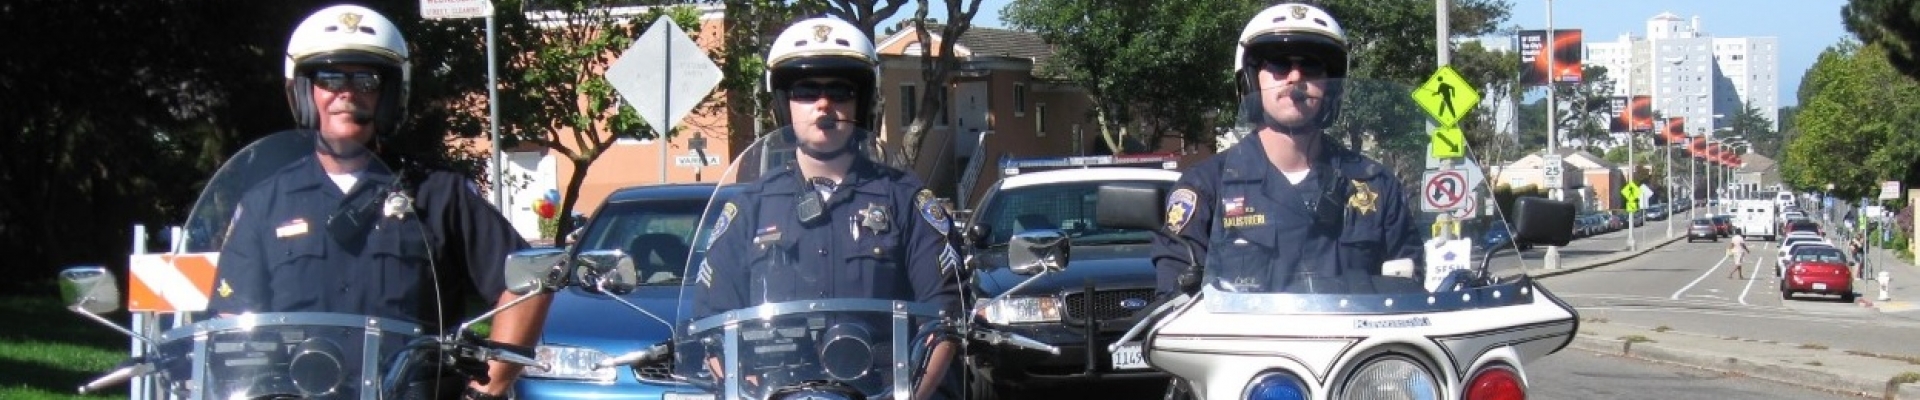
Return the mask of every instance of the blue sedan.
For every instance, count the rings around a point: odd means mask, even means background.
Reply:
[[[643,363],[639,365],[596,369],[593,364],[669,340],[673,332],[669,323],[686,310],[677,305],[685,269],[702,255],[689,252],[689,244],[705,242],[695,231],[705,217],[702,213],[716,189],[713,184],[631,186],[614,192],[586,225],[580,240],[569,249],[570,254],[598,250],[620,250],[632,258],[640,274],[638,288],[620,297],[647,312],[641,313],[601,292],[573,286],[556,294],[536,352],[538,358],[552,367],[546,371],[527,370],[514,386],[519,397],[527,399],[712,399],[711,395],[672,376],[669,362]]]

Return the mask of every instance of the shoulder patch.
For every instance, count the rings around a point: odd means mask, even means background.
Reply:
[[[726,231],[731,224],[737,213],[737,206],[730,201],[724,205],[720,214],[714,223],[713,228],[705,245],[710,248],[715,241]]]
[[[1181,188],[1171,193],[1167,201],[1166,226],[1171,232],[1178,233],[1182,231],[1186,224],[1190,222],[1196,209],[1197,195],[1194,191],[1188,188]]]
[[[949,216],[944,207],[934,196],[930,190],[922,189],[915,195],[915,206],[923,218],[927,222],[942,235],[947,235],[952,225]]]

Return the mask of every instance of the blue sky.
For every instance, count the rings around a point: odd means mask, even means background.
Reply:
[[[1562,0],[1553,3],[1554,27],[1560,29],[1582,29],[1587,41],[1612,41],[1625,32],[1645,37],[1645,20],[1662,12],[1670,12],[1685,18],[1700,17],[1703,30],[1716,37],[1772,36],[1777,38],[1780,49],[1780,106],[1797,105],[1797,90],[1802,76],[1824,49],[1851,35],[1845,31],[1839,12],[1845,0],[1694,0],[1684,1],[1638,0]],[[1511,0],[1514,5],[1508,24],[1530,29],[1545,28],[1547,20],[1547,0]],[[977,26],[1004,27],[997,12],[1013,0],[983,0],[974,22]],[[882,27],[913,14],[915,6],[911,2]],[[945,20],[944,8],[935,8],[929,15]]]

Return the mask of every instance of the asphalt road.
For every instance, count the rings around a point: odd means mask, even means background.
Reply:
[[[1724,400],[1728,399],[1761,400],[1779,399],[1784,400],[1859,399],[1855,397],[1747,377],[1733,376],[1686,366],[1651,362],[1575,350],[1568,350],[1547,357],[1527,366],[1531,386],[1527,397],[1536,399],[1683,400]]]
[[[1908,311],[1866,307],[1857,303],[1843,302],[1838,296],[1796,295],[1792,300],[1782,299],[1774,273],[1775,250],[1773,243],[1755,240],[1748,243],[1755,252],[1746,259],[1743,279],[1728,278],[1734,263],[1724,254],[1725,242],[1677,242],[1620,263],[1544,279],[1544,284],[1561,298],[1576,306],[1584,318],[1599,318],[1618,323],[1668,328],[1685,332],[1777,342],[1814,344],[1886,354],[1920,355],[1920,341],[1912,340],[1915,330],[1920,327],[1920,316]],[[1857,279],[1854,290],[1866,299],[1877,293],[1876,286]]]

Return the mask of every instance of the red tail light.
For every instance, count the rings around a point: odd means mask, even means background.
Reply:
[[[1493,364],[1485,367],[1469,381],[1465,391],[1465,400],[1526,400],[1526,391],[1517,374],[1512,368],[1504,365]]]

